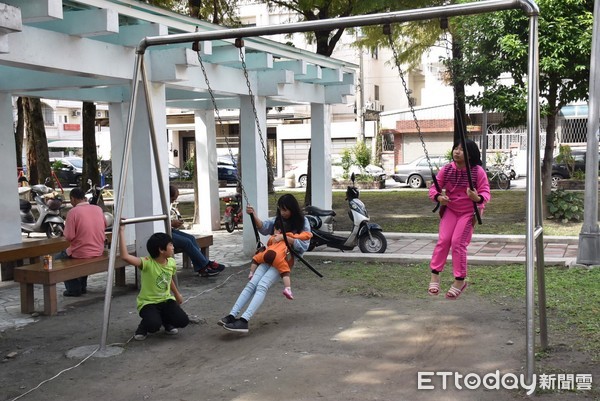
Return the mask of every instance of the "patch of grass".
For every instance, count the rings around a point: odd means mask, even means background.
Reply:
[[[558,339],[591,356],[593,360],[600,360],[600,293],[597,289],[600,281],[600,269],[595,269],[547,267],[545,271],[548,331],[551,339]],[[401,265],[392,263],[354,262],[332,261],[326,265],[327,278],[336,283],[342,293],[371,297],[398,298],[404,296],[423,298],[428,297],[425,290],[429,281],[429,268],[427,263]],[[500,266],[474,266],[469,268],[469,280],[473,285],[468,289],[491,301],[505,304],[525,306],[526,278],[525,265],[502,265]]]

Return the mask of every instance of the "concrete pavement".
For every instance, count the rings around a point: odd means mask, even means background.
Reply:
[[[399,263],[407,263],[428,262],[437,239],[436,234],[419,234],[385,233],[389,245],[385,254],[363,254],[356,248],[352,251],[342,252],[331,248],[319,247],[305,254],[306,260],[372,260]],[[492,265],[525,262],[525,236],[475,235],[469,247],[469,265]],[[21,326],[32,323],[39,318],[39,313],[25,314],[20,313],[19,285],[14,282],[0,282],[0,332],[9,328]],[[210,249],[210,258],[230,266],[239,266],[249,263],[250,257],[243,254],[241,230],[231,233],[222,230],[214,232],[214,244]],[[577,255],[578,237],[546,237],[544,247],[545,265],[574,265]],[[57,285],[59,313],[84,298],[98,297],[103,298],[106,284],[106,273],[90,276],[88,283],[88,294],[80,298],[65,298],[62,294],[65,285]],[[42,310],[43,295],[40,286],[36,286],[36,310]],[[127,268],[127,283],[134,282],[133,269]],[[181,259],[177,254],[178,266],[181,266]],[[116,294],[123,290],[115,289]]]

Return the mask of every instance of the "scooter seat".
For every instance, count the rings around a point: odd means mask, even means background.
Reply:
[[[315,206],[310,206],[310,205],[305,207],[305,213],[308,214],[316,216],[336,216],[336,215],[335,211],[331,210],[322,209]]]

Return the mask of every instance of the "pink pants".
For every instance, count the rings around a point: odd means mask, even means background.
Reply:
[[[471,213],[457,214],[449,209],[446,209],[439,227],[439,238],[433,252],[430,265],[431,269],[439,272],[443,271],[450,248],[452,248],[452,258],[453,274],[455,278],[465,278],[467,274],[467,248],[472,238],[473,228],[472,222],[473,214]]]

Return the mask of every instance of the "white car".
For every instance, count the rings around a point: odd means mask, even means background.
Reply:
[[[305,161],[294,164],[291,168],[288,173],[295,173],[295,178],[296,186],[301,187],[306,187],[307,183],[307,161]],[[375,165],[370,164],[365,167],[365,173],[381,180],[386,180],[386,174],[384,169]],[[344,171],[340,163],[336,161],[332,161],[331,170],[332,179],[342,179]],[[359,166],[354,165],[349,168],[348,176],[354,173],[356,176],[362,174]]]

